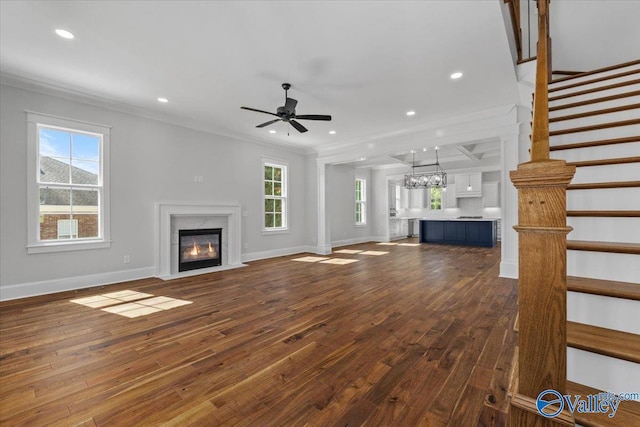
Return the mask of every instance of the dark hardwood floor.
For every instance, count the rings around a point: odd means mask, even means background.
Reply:
[[[338,265],[290,261],[307,254],[252,262],[244,268],[168,281],[150,279],[0,303],[0,426],[131,426],[135,425],[348,426],[504,426],[517,337],[513,329],[517,303],[516,281],[498,278],[500,249],[429,245],[411,246],[385,246],[369,243],[348,248],[390,252],[385,255],[335,254],[330,257],[358,259],[354,264]],[[73,299],[129,289],[193,302],[187,305],[139,317],[129,318],[69,302]]]

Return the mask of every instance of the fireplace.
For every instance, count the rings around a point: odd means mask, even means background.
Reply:
[[[222,262],[221,246],[222,228],[212,228],[210,229],[201,229],[179,230],[178,259],[178,272],[217,266],[220,266]]]

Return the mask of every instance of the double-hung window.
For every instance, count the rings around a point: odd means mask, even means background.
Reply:
[[[32,253],[99,248],[109,247],[109,231],[108,204],[109,200],[108,159],[108,148],[110,131],[108,127],[32,113],[28,113],[29,162],[28,193],[28,213],[29,217],[28,234],[28,252]]]
[[[287,193],[288,189],[287,172],[288,168],[286,164],[272,162],[263,160],[264,192],[264,220],[263,229],[266,231],[276,231],[287,230],[288,226],[287,209]]]
[[[443,193],[441,187],[429,187],[429,210],[442,210],[442,199]]]
[[[366,180],[362,179],[355,179],[355,221],[356,225],[366,225]]]

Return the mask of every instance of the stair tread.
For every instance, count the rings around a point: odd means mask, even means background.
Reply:
[[[594,70],[583,72],[579,72],[578,74],[574,74],[570,76],[552,80],[549,84],[553,84],[561,82],[590,75],[594,75],[600,73],[610,71],[612,70],[626,67],[640,64],[640,60],[631,61],[610,66],[601,68]]]
[[[601,252],[619,253],[636,254],[640,254],[640,244],[636,243],[607,242],[597,241],[571,240],[567,240],[567,249],[572,250],[577,250]]]
[[[640,402],[634,401],[622,401],[619,406],[614,417],[609,418],[607,414],[593,413],[580,413],[576,411],[574,414],[576,422],[586,427],[627,427],[640,425]],[[567,393],[571,395],[578,395],[582,396],[597,395],[605,391],[585,385],[567,380]]]
[[[613,158],[606,159],[602,159],[581,161],[571,162],[566,162],[567,166],[574,166],[579,167],[594,166],[609,165],[618,164],[635,163],[640,162],[640,156],[633,156],[629,157]]]
[[[623,282],[588,278],[573,276],[567,276],[567,289],[571,291],[627,299],[640,301],[640,283],[636,284],[627,282]]]
[[[640,109],[640,104],[636,103],[637,104],[631,104],[620,106],[603,109],[596,110],[568,115],[550,118],[549,121],[550,123],[587,117],[598,115],[607,114],[624,111],[635,109]]]
[[[640,217],[640,211],[626,210],[567,210],[567,216],[584,216],[593,217],[616,218],[631,218]]]
[[[607,85],[585,90],[573,92],[566,94],[553,96],[548,98],[548,101],[551,102],[576,96],[584,95],[596,92],[628,86],[638,84],[640,83],[640,78],[635,80],[630,80],[613,84]]]
[[[568,149],[585,148],[597,146],[618,144],[623,143],[640,142],[640,135],[636,136],[609,139],[590,141],[575,143],[563,144],[554,146],[550,146],[550,151],[564,150]]]
[[[576,102],[554,106],[549,108],[549,112],[576,107],[580,107],[586,105],[609,101],[640,95],[640,91],[632,91],[629,92],[618,94],[597,98]]]
[[[600,327],[591,325],[568,321],[567,324],[567,346],[579,349],[612,357],[638,363],[640,363],[640,335]]]
[[[567,217],[640,217],[640,210],[567,210]]]
[[[593,189],[616,188],[640,187],[640,181],[613,181],[611,182],[583,183],[575,184],[570,184],[567,188],[567,190],[576,190]]]
[[[626,120],[593,125],[584,126],[550,131],[549,134],[550,137],[570,133],[586,132],[590,131],[610,128],[615,127],[628,126],[638,124],[640,124],[640,119],[629,119],[631,120]]]
[[[562,83],[557,81],[549,83],[549,92],[553,92],[572,88],[596,83],[604,81],[618,78],[640,73],[640,69],[633,69],[624,72],[598,77],[580,82],[575,83],[571,83],[563,86],[553,87],[554,83]]]

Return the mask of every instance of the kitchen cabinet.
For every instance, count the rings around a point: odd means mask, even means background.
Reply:
[[[408,221],[410,220],[405,219],[401,219],[400,221],[399,219],[400,227],[400,236],[406,237],[408,234]]]
[[[483,206],[486,207],[500,207],[499,200],[499,182],[487,182],[482,184],[482,188]]]
[[[389,238],[391,239],[396,238],[400,236],[400,223],[401,221],[397,219],[390,219],[389,224]]]
[[[401,208],[406,209],[419,208],[425,208],[428,201],[428,196],[426,193],[427,189],[410,189],[402,188],[401,193]]]
[[[410,190],[411,195],[410,200],[410,208],[422,208],[427,207],[428,197],[427,193],[428,189],[421,188],[419,189]]]
[[[420,237],[419,241],[422,243],[433,243],[463,245],[493,247],[497,241],[497,220],[477,220],[473,221],[457,220],[420,220]]]
[[[444,208],[457,208],[457,202],[456,189],[455,185],[450,185],[447,187],[447,191],[442,193],[444,197]]]
[[[459,174],[455,174],[455,181],[456,195],[458,198],[475,197],[482,197],[482,174],[479,172],[475,173]],[[469,185],[471,185],[471,190],[468,189]]]
[[[409,190],[403,187],[402,187],[400,191],[400,208],[403,209],[409,209],[410,205],[410,192],[413,190]]]

